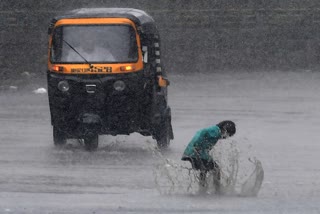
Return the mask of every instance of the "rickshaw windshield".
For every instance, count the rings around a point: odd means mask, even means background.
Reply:
[[[51,63],[83,63],[86,61],[92,63],[115,63],[136,62],[138,59],[138,51],[136,35],[135,31],[132,26],[128,25],[67,25],[58,27],[54,30],[51,51]]]

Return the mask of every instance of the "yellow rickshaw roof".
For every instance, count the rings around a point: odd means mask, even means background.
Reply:
[[[61,19],[94,18],[127,18],[134,22],[141,31],[142,33],[149,34],[159,34],[153,18],[144,11],[136,9],[130,8],[80,8],[82,9],[77,9],[65,12],[64,14],[54,17],[51,21],[48,31],[50,35],[54,26],[57,21]]]

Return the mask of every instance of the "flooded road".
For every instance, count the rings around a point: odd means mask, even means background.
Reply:
[[[320,128],[320,73],[308,71],[294,72],[275,72],[227,72],[193,75],[170,75],[171,84],[169,88],[169,103],[172,109],[172,121],[175,137],[169,149],[158,155],[155,141],[151,138],[133,134],[129,136],[100,136],[100,143],[97,152],[87,152],[77,140],[70,140],[65,149],[56,149],[53,145],[47,94],[35,94],[31,91],[3,92],[0,96],[0,213],[320,213],[320,168],[319,164],[320,140],[319,132]],[[215,124],[226,119],[234,120],[237,125],[237,133],[233,139],[243,160],[254,156],[261,161],[265,172],[265,178],[258,197],[250,197],[203,195],[184,193],[160,194],[154,175],[155,167],[166,158],[182,165],[180,159],[184,149],[195,132],[201,128]],[[245,166],[240,165],[240,170],[245,174],[246,170]]]

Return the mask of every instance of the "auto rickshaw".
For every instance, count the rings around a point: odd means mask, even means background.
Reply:
[[[171,122],[171,110],[168,105],[167,94],[168,81],[161,58],[159,33],[152,17],[145,12],[140,10],[127,8],[83,8],[70,11],[52,19],[48,31],[49,36],[48,69],[47,74],[49,103],[51,116],[51,123],[53,127],[53,141],[56,146],[64,145],[69,138],[82,139],[87,150],[93,150],[98,148],[98,135],[127,135],[136,132],[146,136],[151,136],[156,140],[159,147],[168,147],[171,139],[173,139],[173,132]]]

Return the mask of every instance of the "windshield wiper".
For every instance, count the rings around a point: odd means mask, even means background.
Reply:
[[[88,64],[90,68],[91,68],[95,67],[83,57],[73,46],[63,39],[63,43],[64,42],[74,51]]]

